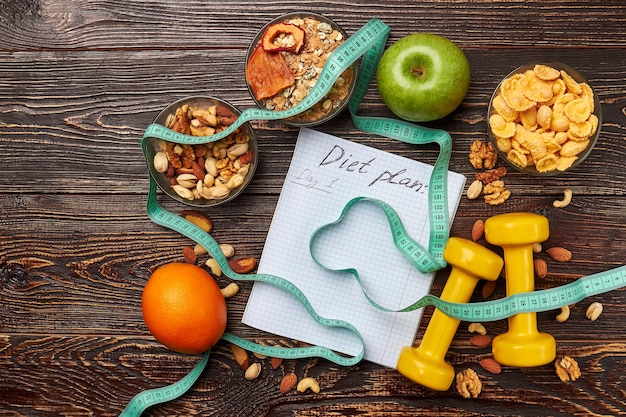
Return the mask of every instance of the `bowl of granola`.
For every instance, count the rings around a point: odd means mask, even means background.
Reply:
[[[245,123],[227,136],[216,141],[201,139],[192,144],[182,144],[155,138],[147,138],[146,160],[150,174],[162,190],[173,199],[185,204],[200,207],[214,206],[230,201],[242,192],[250,182],[256,169],[258,158],[258,145],[254,131],[249,123]],[[198,137],[206,137],[222,131],[232,124],[241,113],[237,108],[220,99],[207,96],[191,96],[173,102],[158,114],[154,122],[180,133]]]
[[[493,94],[488,107],[487,122],[488,135],[498,154],[517,170],[533,175],[554,176],[569,170],[581,164],[591,152],[598,138],[602,121],[602,113],[599,99],[583,75],[574,69],[564,64],[556,62],[536,62],[519,67],[507,75],[499,84]]]
[[[317,82],[323,67],[331,53],[347,39],[347,35],[335,22],[324,16],[315,13],[301,12],[282,15],[267,23],[257,34],[252,41],[248,50],[246,61],[246,79],[249,90],[256,103],[260,108],[277,111],[290,109],[302,101]],[[337,79],[327,94],[308,110],[286,119],[286,123],[297,126],[310,126],[324,123],[339,113],[347,104],[356,84],[357,64],[353,63]]]

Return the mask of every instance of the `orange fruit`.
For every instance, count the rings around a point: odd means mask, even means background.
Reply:
[[[160,343],[173,350],[181,353],[196,354],[205,352],[220,339],[226,328],[227,316],[226,303],[218,285],[209,273],[196,265],[185,263],[172,263],[161,266],[153,272],[145,286],[142,297],[142,310],[144,321],[150,332]]]

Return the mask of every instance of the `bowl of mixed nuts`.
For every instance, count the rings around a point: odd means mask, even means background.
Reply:
[[[591,152],[598,138],[602,121],[602,114],[599,100],[584,76],[574,69],[564,64],[555,62],[547,63],[529,63],[514,70],[501,81],[495,90],[488,106],[487,129],[490,140],[501,157],[517,170],[533,175],[557,175],[581,164]]]
[[[231,200],[241,193],[250,182],[256,169],[258,158],[258,145],[255,134],[249,123],[245,123],[229,135],[217,141],[194,144],[182,144],[149,137],[146,157],[150,174],[162,190],[175,200],[192,206],[205,207],[224,203]],[[223,130],[232,124],[241,113],[238,109],[223,100],[206,96],[192,96],[175,101],[158,114],[154,122],[177,132],[193,136],[210,136]]]
[[[248,50],[246,61],[246,81],[251,94],[257,105],[261,108],[276,111],[286,110],[293,107],[302,101],[317,82],[323,67],[331,53],[347,39],[347,35],[335,22],[324,16],[314,13],[303,12],[285,14],[274,19],[264,26],[253,39]],[[284,121],[294,126],[308,126],[320,124],[331,119],[343,109],[348,102],[356,84],[357,66],[355,62],[339,76],[326,96],[309,109]]]

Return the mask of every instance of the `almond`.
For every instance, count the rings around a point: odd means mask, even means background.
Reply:
[[[493,293],[495,291],[496,285],[496,281],[485,281],[482,287],[481,293],[483,298],[486,299],[490,297]]]
[[[228,260],[229,267],[235,272],[241,274],[246,274],[251,272],[257,267],[257,262],[255,258],[232,258]]]
[[[551,258],[559,262],[566,262],[572,259],[572,253],[568,250],[564,248],[560,247],[553,247],[546,250],[546,251]]]
[[[203,181],[205,176],[204,166],[195,161],[194,162],[193,160],[192,165],[193,174],[198,180]]]
[[[285,375],[284,375],[280,383],[280,388],[279,386],[280,393],[284,394],[288,392],[293,389],[296,385],[297,381],[297,377],[295,373],[289,373]]]
[[[476,220],[472,228],[471,235],[474,242],[478,241],[483,235],[484,234],[485,226],[484,221],[479,219],[480,220]]]
[[[250,362],[249,356],[247,351],[239,346],[231,343],[230,347],[234,358],[237,363],[242,370],[245,371],[249,368]]]
[[[535,273],[538,278],[545,278],[547,274],[547,264],[545,260],[541,259],[535,259],[534,262],[534,267]]]
[[[276,369],[281,366],[282,362],[283,362],[283,358],[270,357],[270,362],[272,369]]]
[[[213,226],[212,221],[207,215],[199,211],[195,210],[184,210],[179,214],[187,220],[193,223],[197,226],[203,230],[208,233],[211,231]]]
[[[490,336],[477,334],[477,335],[472,336],[469,340],[472,345],[479,347],[487,347],[491,345],[492,338]]]
[[[482,368],[489,372],[493,374],[497,374],[501,373],[501,366],[495,359],[491,358],[484,358],[486,359],[482,359],[479,363]]]
[[[183,249],[183,255],[185,262],[191,264],[195,264],[197,260],[197,255],[194,250],[195,249],[190,246],[185,246]]]

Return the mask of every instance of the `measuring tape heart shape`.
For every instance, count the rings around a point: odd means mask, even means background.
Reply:
[[[391,29],[379,19],[373,18],[334,51],[328,59],[315,86],[301,102],[292,108],[278,112],[254,108],[244,110],[234,123],[222,132],[206,137],[183,135],[157,124],[148,125],[142,139],[142,150],[145,158],[149,144],[147,138],[156,138],[183,144],[196,144],[212,142],[226,137],[243,124],[252,120],[281,120],[298,114],[313,106],[326,95],[340,74],[357,60],[362,59],[356,86],[348,106],[354,125],[361,130],[416,145],[438,143],[440,151],[430,179],[428,192],[430,228],[429,247],[425,249],[412,239],[404,228],[396,212],[383,201],[370,199],[384,211],[391,227],[395,245],[422,272],[433,272],[446,267],[443,252],[450,231],[447,197],[447,176],[452,144],[451,136],[445,131],[425,128],[403,121],[384,118],[357,116],[358,108],[370,84]],[[401,310],[389,310],[375,302],[373,298],[363,292],[372,304],[383,311],[411,311],[430,305],[457,319],[477,321],[489,321],[503,319],[522,312],[545,311],[577,302],[588,296],[609,291],[626,285],[626,266],[584,278],[562,287],[512,296],[488,302],[464,304],[450,302],[428,295]],[[231,269],[218,244],[211,236],[187,220],[166,210],[158,203],[156,181],[150,176],[147,206],[148,217],[155,223],[178,232],[203,246],[218,263],[224,274],[233,280],[262,281],[279,287],[296,297],[318,323],[324,326],[345,328],[355,334],[364,346],[362,337],[358,330],[348,322],[324,318],[317,314],[301,291],[287,280],[268,274],[238,274]],[[209,354],[208,350],[193,369],[182,379],[168,386],[144,391],[132,398],[120,416],[129,417],[139,416],[148,407],[175,399],[187,391],[199,377],[208,362]],[[294,359],[306,357],[321,357],[346,367],[360,362],[364,355],[364,348],[355,356],[347,357],[321,346],[286,348],[259,345],[226,332],[221,338],[251,351],[274,357]],[[365,198],[357,198],[347,204],[337,223],[349,208]],[[317,237],[315,232],[311,239],[311,249]],[[351,270],[356,278],[360,282],[357,270]]]

